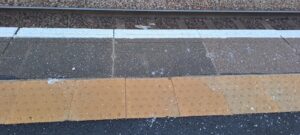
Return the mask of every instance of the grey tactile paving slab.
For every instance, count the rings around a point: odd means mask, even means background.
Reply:
[[[210,57],[214,63],[218,73],[223,74],[238,74],[261,73],[291,73],[300,72],[300,66],[299,57],[287,44],[283,39],[204,39],[204,44],[208,51],[208,57]]]
[[[78,78],[109,77],[111,76],[112,62],[111,56],[112,50],[111,39],[15,39],[13,43],[9,46],[6,52],[0,60],[0,74],[8,76],[12,76],[16,78],[26,79],[30,79],[59,78]]]
[[[210,74],[216,74],[212,63],[209,58],[206,57],[206,53],[205,49],[200,40],[188,39],[119,39],[116,40],[115,55],[116,55],[115,62],[115,77],[157,77],[164,76],[162,77],[175,76],[181,76]]]

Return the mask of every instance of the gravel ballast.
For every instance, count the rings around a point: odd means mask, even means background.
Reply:
[[[245,10],[276,11],[280,10],[287,11],[295,11],[300,10],[300,0],[0,0],[0,6],[10,6],[33,7],[61,7],[84,8],[90,8],[113,9],[129,9],[152,10]]]

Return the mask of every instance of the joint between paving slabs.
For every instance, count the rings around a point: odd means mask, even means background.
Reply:
[[[287,39],[281,36],[281,37],[285,42],[289,48],[291,48],[295,53],[296,51],[297,55],[299,54],[297,52],[299,51],[291,45]]]
[[[116,58],[115,51],[115,29],[113,29],[113,33],[112,44],[112,56],[111,54],[112,62],[111,77],[114,77],[115,73],[115,56]]]
[[[291,45],[287,39],[281,36],[281,37],[289,48],[291,48],[295,53],[295,55],[299,56],[298,60],[296,61],[300,62],[300,55],[299,50],[298,50]]]
[[[4,54],[8,48],[12,43],[15,38],[15,37],[19,31],[20,29],[20,27],[18,27],[14,34],[10,39],[9,37],[9,40],[6,46],[2,52],[1,55],[5,55]]]
[[[127,78],[125,78],[125,84],[124,82],[125,88],[124,86],[125,92],[125,118],[127,118],[127,87],[126,89],[127,82],[126,84]]]
[[[72,117],[71,113],[72,113],[71,109],[72,111],[72,106],[74,98],[74,94],[75,95],[77,90],[72,90],[71,95],[71,101],[69,105],[69,110],[67,116],[66,120],[67,119],[68,120],[72,120],[72,118],[70,117]]]
[[[175,100],[178,111],[178,116],[181,116],[180,107],[179,105],[177,96],[175,88],[173,81],[173,79],[172,78],[168,78],[171,82],[173,90]]]

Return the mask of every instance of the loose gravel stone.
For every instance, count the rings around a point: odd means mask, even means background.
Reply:
[[[245,16],[241,15],[234,16],[231,14],[219,16],[214,15],[192,14],[158,14],[154,13],[148,14],[140,14],[140,15],[128,13],[122,14],[114,14],[100,13],[88,12],[66,11],[51,11],[47,10],[43,11],[35,10],[26,10],[22,11],[6,10],[2,9],[0,12],[0,22],[0,27],[5,27],[9,26],[14,27],[60,27],[83,28],[91,28],[110,29],[114,28],[141,29],[246,29],[244,28],[251,29],[300,29],[300,16],[295,14],[293,15],[280,15],[276,16],[260,15]]]

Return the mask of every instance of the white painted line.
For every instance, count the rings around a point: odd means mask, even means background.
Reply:
[[[280,33],[281,31],[281,36],[284,38],[299,38],[300,36],[300,30],[281,30]]]
[[[115,30],[115,38],[137,39],[160,38],[279,38],[281,37],[280,32],[281,31],[273,30]]]
[[[168,39],[177,38],[279,38],[283,37],[288,38],[300,38],[300,30],[181,30],[183,29],[177,30],[141,30],[129,29],[117,30],[109,29],[88,29],[66,28],[21,28],[17,34],[15,38],[112,38],[115,36],[116,39],[157,39],[170,38]],[[11,29],[7,28],[7,30],[3,30],[0,34],[12,36],[16,29],[17,28]]]
[[[280,38],[280,32],[279,32],[275,30],[199,30],[199,32],[201,36],[201,38]]]
[[[10,37],[13,37],[18,28],[14,27],[0,27],[0,37],[6,38]]]
[[[16,36],[16,38],[112,38],[113,36],[113,29],[84,29],[66,28],[21,28]]]
[[[129,39],[146,38],[167,38],[198,38],[202,37],[198,34],[201,34],[197,31],[199,30],[133,30],[127,29],[123,30],[115,30],[115,38],[124,38]]]

